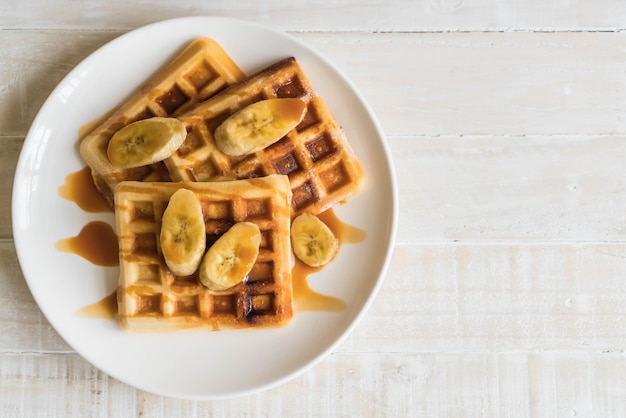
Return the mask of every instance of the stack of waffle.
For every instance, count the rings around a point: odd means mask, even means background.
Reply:
[[[293,315],[293,304],[290,267],[290,220],[300,213],[318,214],[357,193],[363,179],[363,172],[342,131],[322,99],[317,95],[295,58],[287,58],[247,78],[217,43],[208,39],[200,39],[193,42],[149,83],[81,141],[80,153],[91,169],[95,185],[114,208],[120,245],[120,276],[118,290],[118,319],[124,329],[149,331],[172,330],[208,325],[214,329],[275,326],[287,324]],[[207,232],[207,243],[213,242],[235,222],[246,221],[257,223],[262,232],[261,251],[248,279],[226,292],[211,292],[199,283],[197,274],[178,278],[167,269],[158,242],[161,216],[172,193],[180,187],[192,190],[201,201]],[[306,103],[306,114],[298,126],[274,144],[253,154],[237,157],[225,155],[216,147],[212,132],[228,117],[249,104],[267,99],[297,97]],[[172,156],[161,162],[133,169],[122,169],[111,164],[107,156],[108,141],[116,131],[132,122],[154,116],[177,117],[187,127],[187,138]]]

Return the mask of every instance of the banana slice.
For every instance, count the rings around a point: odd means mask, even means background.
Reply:
[[[237,222],[210,247],[200,265],[199,278],[201,283],[212,291],[222,291],[234,286],[246,278],[253,266],[258,255],[261,239],[261,233],[259,228],[256,224],[249,222]]]
[[[324,265],[333,259],[338,250],[338,241],[328,226],[315,216],[307,213],[303,213],[294,219],[291,228],[291,237],[292,245],[295,255],[304,263],[312,267],[316,267]]]
[[[298,98],[282,98],[278,99],[269,99],[256,102],[245,107],[232,115],[216,128],[214,135],[216,145],[220,151],[230,156],[240,156],[256,152],[276,142],[297,126],[302,120],[306,111],[306,104]]]
[[[113,135],[108,144],[107,155],[113,165],[123,168],[132,168],[151,164],[168,158],[183,142],[187,135],[185,125],[176,118],[155,117],[131,123],[122,128]]]
[[[162,217],[160,237],[161,249],[167,266],[173,274],[181,276],[191,275],[198,269],[206,248],[206,231],[200,202],[195,194],[187,189],[178,189],[171,197]]]

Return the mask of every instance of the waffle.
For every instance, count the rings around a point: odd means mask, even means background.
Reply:
[[[116,131],[132,122],[155,116],[175,116],[188,110],[199,102],[208,98],[231,84],[244,78],[244,74],[216,41],[206,38],[200,38],[193,41],[168,65],[164,68],[148,83],[93,131],[82,140],[80,146],[80,154],[90,167],[95,185],[108,202],[113,207],[114,201],[113,190],[118,183],[125,180],[152,181],[172,181],[167,169],[163,162],[131,169],[122,169],[111,164],[106,153],[109,140]]]
[[[229,328],[252,328],[284,325],[292,318],[293,310],[290,263],[290,215],[289,204],[291,196],[288,179],[277,175],[263,178],[223,182],[165,183],[126,181],[117,186],[115,196],[116,225],[120,244],[120,273],[117,296],[119,323],[125,329],[135,331],[170,331],[198,327],[209,327],[215,330]],[[207,247],[236,222],[247,221],[256,223],[263,234],[258,258],[247,280],[226,291],[213,293],[200,284],[197,272],[190,276],[181,277],[173,275],[168,269],[161,253],[158,237],[160,233],[160,221],[170,196],[180,187],[188,188],[196,194],[201,202],[207,230]]]
[[[259,177],[275,174],[288,175],[292,191],[292,216],[305,212],[317,214],[346,199],[355,193],[362,183],[363,173],[360,165],[346,139],[344,132],[337,124],[324,101],[317,95],[295,58],[291,57],[283,60],[230,87],[178,117],[187,127],[188,136],[182,146],[165,162],[174,181],[205,181],[222,177],[238,179]],[[261,151],[242,157],[230,157],[217,150],[213,136],[215,128],[230,115],[249,104],[266,99],[296,97],[306,102],[307,110],[302,122],[282,139]]]

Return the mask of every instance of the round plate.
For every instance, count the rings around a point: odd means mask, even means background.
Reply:
[[[327,355],[346,337],[366,311],[381,284],[390,259],[397,221],[397,194],[391,158],[381,128],[369,107],[351,83],[334,65],[301,42],[286,34],[255,24],[226,18],[192,17],[155,23],[125,34],[96,51],[70,72],[51,94],[36,117],[27,135],[18,163],[14,182],[12,215],[15,243],[21,267],[29,287],[42,312],[67,343],[89,362],[112,377],[143,390],[162,395],[190,399],[218,399],[248,394],[280,384],[311,367]],[[357,244],[345,244],[332,264],[308,278],[310,286],[321,293],[339,298],[346,302],[347,310],[340,312],[298,312],[298,305],[292,323],[279,329],[260,330],[186,331],[171,333],[140,334],[122,331],[115,320],[82,318],[77,311],[106,297],[116,289],[118,269],[114,267],[97,267],[79,256],[55,250],[55,242],[76,235],[90,221],[103,220],[113,225],[113,215],[86,213],[72,202],[62,199],[57,192],[67,175],[86,166],[78,152],[78,132],[81,127],[122,103],[152,75],[193,39],[198,37],[210,37],[217,40],[244,72],[250,74],[287,56],[296,57],[314,87],[325,100],[346,134],[365,171],[365,186],[357,195],[334,210],[340,220],[367,231],[365,240]]]

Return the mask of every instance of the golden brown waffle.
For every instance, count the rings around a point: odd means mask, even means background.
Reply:
[[[317,214],[346,199],[356,193],[362,183],[363,175],[362,169],[345,136],[324,102],[315,92],[300,66],[294,58],[287,58],[230,87],[178,117],[187,127],[188,135],[182,146],[165,162],[173,180],[206,181],[215,178],[229,177],[238,179],[258,177],[274,174],[288,175],[293,195],[292,204],[292,216],[305,212]],[[306,102],[307,110],[303,120],[297,127],[276,143],[256,153],[241,157],[230,157],[217,150],[213,136],[215,128],[230,115],[251,103],[266,99],[296,97]]]
[[[193,182],[177,183],[122,182],[116,187],[115,204],[116,224],[120,246],[120,275],[118,289],[118,319],[123,328],[135,331],[168,331],[205,326],[213,329],[281,326],[289,322],[293,314],[290,262],[290,203],[291,193],[287,176],[269,176],[264,178],[212,183]],[[184,277],[175,276],[168,270],[160,250],[159,239],[161,218],[171,195],[180,187],[192,190],[200,200],[206,224],[208,246],[236,222],[245,221],[256,223],[262,232],[260,252],[247,281],[240,283],[227,291],[212,293],[198,281],[198,273]]]
[[[113,191],[118,182],[129,180],[152,181],[172,181],[165,165],[161,162],[146,166],[129,169],[122,169],[111,164],[106,153],[109,139],[119,129],[135,121],[155,116],[174,116],[182,113],[233,83],[245,78],[243,73],[216,41],[206,38],[200,38],[193,41],[167,66],[129,100],[118,109],[98,127],[81,141],[80,154],[90,167],[95,185],[112,207],[114,202]]]

